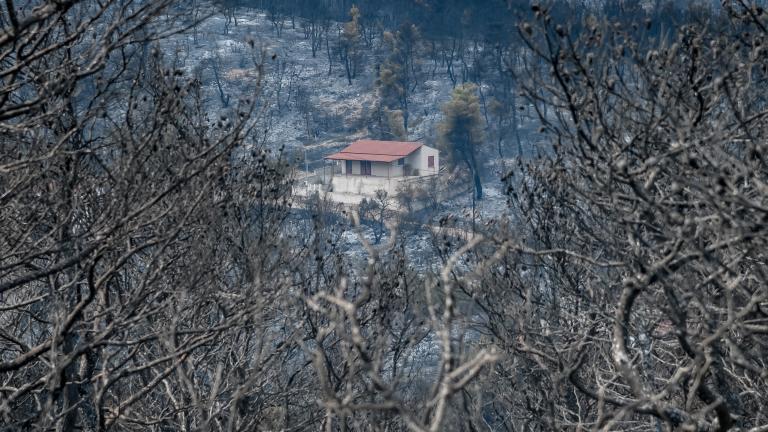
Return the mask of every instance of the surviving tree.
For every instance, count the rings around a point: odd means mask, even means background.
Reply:
[[[439,142],[446,153],[448,162],[456,167],[463,165],[467,168],[474,186],[476,199],[482,199],[483,193],[481,179],[479,171],[480,167],[478,159],[478,148],[483,142],[483,121],[481,116],[479,99],[477,95],[477,87],[473,84],[466,84],[455,87],[452,97],[443,107],[444,119],[439,128]]]
[[[361,41],[361,30],[359,21],[360,17],[360,12],[357,6],[353,5],[349,12],[350,17],[350,21],[346,22],[343,27],[340,36],[340,54],[342,62],[344,65],[348,84],[352,85],[352,80],[357,75],[361,60],[361,51],[360,47]]]
[[[379,67],[379,73],[377,79],[377,84],[380,101],[379,111],[387,117],[379,116],[390,125],[399,120],[402,126],[391,128],[397,130],[402,127],[403,133],[407,137],[409,124],[411,97],[419,81],[419,68],[417,58],[421,41],[420,33],[416,25],[409,23],[405,23],[395,32],[384,32],[382,38],[388,52],[387,58]]]

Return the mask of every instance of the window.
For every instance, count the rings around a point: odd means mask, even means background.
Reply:
[[[397,165],[399,166],[403,166],[405,163],[405,159],[403,158],[397,160]]]
[[[346,162],[345,160],[345,174],[349,175],[352,174],[352,161],[347,160]]]
[[[433,156],[428,156],[428,168],[434,168],[435,166],[435,157]]]
[[[371,175],[371,161],[361,161],[361,175]]]

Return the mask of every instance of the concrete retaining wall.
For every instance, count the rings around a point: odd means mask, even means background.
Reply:
[[[345,193],[373,196],[377,190],[385,190],[391,195],[397,194],[397,188],[400,182],[400,178],[392,178],[369,176],[347,176],[341,175],[333,178],[331,185],[333,192],[340,193]]]

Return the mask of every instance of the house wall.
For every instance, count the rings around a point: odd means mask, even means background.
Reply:
[[[404,166],[402,165],[398,165],[397,161],[393,161],[391,164],[390,169],[390,176],[393,177],[402,177],[404,174]]]
[[[416,151],[405,157],[405,165],[410,167],[412,171],[417,169],[419,176],[432,175],[439,173],[440,163],[439,150],[426,146],[422,146]],[[371,171],[371,176],[384,177],[401,177],[405,175],[405,167],[397,164],[397,160],[390,163],[384,162],[372,162]],[[361,161],[352,161],[352,168],[351,172],[346,172],[346,161],[338,161],[341,167],[341,173],[344,175],[361,175]],[[434,156],[435,162],[433,169],[428,167],[428,156]],[[409,174],[413,176],[413,171]]]
[[[372,162],[371,171],[371,176],[388,177],[401,177],[403,174],[403,166],[398,166],[396,161],[391,163],[383,162]],[[340,172],[344,175],[361,175],[361,161],[352,161],[352,171],[349,173],[346,172],[346,161],[337,161],[341,168]]]
[[[386,190],[392,198],[406,185],[429,188],[436,191],[438,201],[456,197],[461,191],[446,185],[440,181],[439,177],[411,177],[387,178],[368,176],[352,176],[336,175],[323,184],[317,184],[313,182],[305,182],[304,187],[299,187],[293,190],[298,197],[308,197],[316,192],[334,202],[354,206],[358,204],[364,199],[373,197],[376,191],[380,189]],[[420,200],[409,203],[408,208],[397,206],[397,211],[405,211],[420,210],[431,204],[431,200]],[[294,207],[301,208],[304,204],[304,200],[295,200],[291,202]]]
[[[406,164],[410,166],[412,170],[418,170],[418,175],[421,176],[438,174],[440,168],[439,151],[431,147],[423,146],[406,157]],[[433,168],[428,168],[428,157],[433,155],[435,159],[435,163]]]
[[[439,151],[434,148],[426,146],[422,146],[419,150],[420,157],[419,162],[419,175],[433,175],[439,173],[440,164]],[[428,156],[434,156],[434,167],[429,169],[428,165]]]
[[[406,157],[405,163],[410,169],[409,175],[414,175],[413,170],[419,170],[420,166],[420,158],[421,148]],[[419,173],[420,176],[420,170]]]
[[[373,162],[371,169],[371,175],[381,177],[391,177],[391,164],[384,162]]]
[[[331,187],[334,193],[342,193],[359,195],[364,196],[374,196],[377,190],[385,190],[391,195],[396,195],[401,179],[397,178],[393,178],[389,179],[385,177],[367,176],[340,176],[333,178]]]

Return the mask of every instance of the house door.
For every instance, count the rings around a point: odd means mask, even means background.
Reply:
[[[347,160],[346,162],[345,160],[345,174],[347,175],[351,175],[352,173],[352,161]]]
[[[371,174],[371,162],[369,161],[361,161],[361,175],[366,175],[370,176]]]

